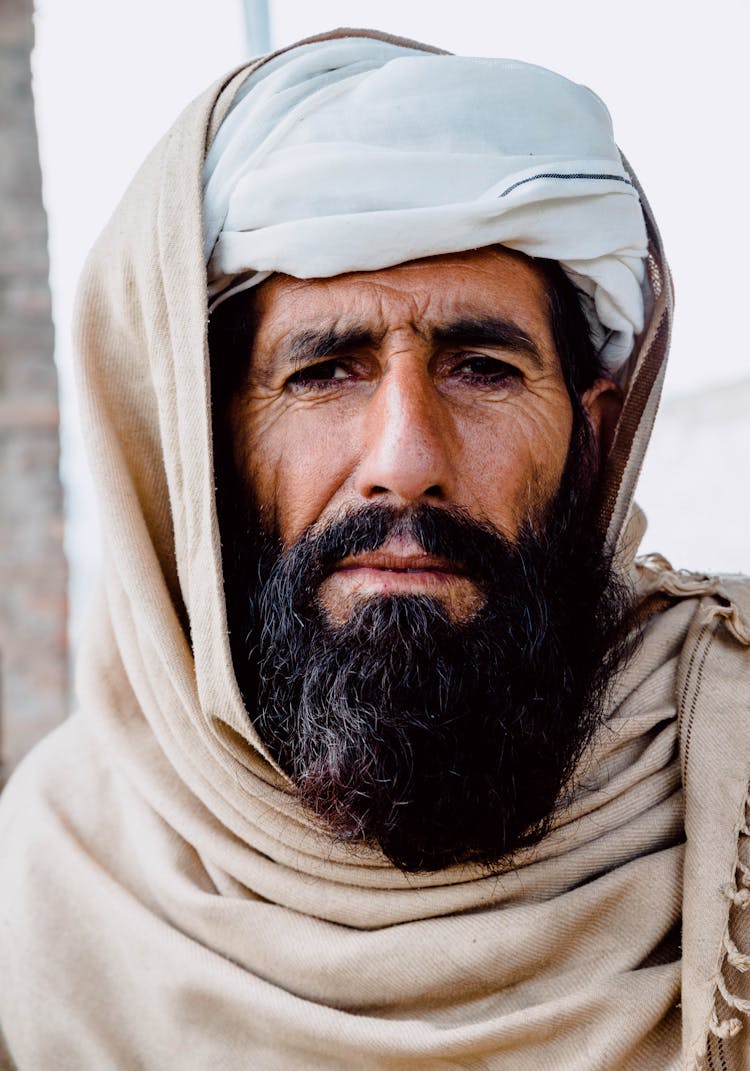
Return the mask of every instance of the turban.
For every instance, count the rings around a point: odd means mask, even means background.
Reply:
[[[328,277],[352,271],[377,270],[419,258],[500,244],[533,256],[557,260],[577,286],[595,344],[607,368],[616,376],[632,351],[634,337],[642,330],[648,294],[645,267],[647,236],[639,198],[614,141],[608,109],[592,91],[545,69],[518,61],[468,58],[426,52],[376,39],[355,37],[310,43],[273,58],[250,75],[240,89],[208,153],[204,169],[204,238],[210,297],[214,303],[279,271],[300,278]]]

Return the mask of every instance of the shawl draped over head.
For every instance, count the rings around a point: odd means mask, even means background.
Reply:
[[[744,808],[750,762],[733,714],[750,644],[745,586],[673,573],[663,560],[633,565],[638,525],[631,498],[657,406],[673,302],[659,237],[636,181],[614,145],[606,111],[594,94],[542,69],[505,61],[461,59],[364,31],[339,31],[246,66],[192,103],[142,167],[88,261],[79,296],[77,339],[83,412],[104,527],[104,569],[78,668],[79,712],[38,748],[13,777],[0,805],[0,1066],[34,1069],[170,1068],[369,1069],[501,1068],[505,1071],[601,1071],[710,1066],[747,1067],[742,908],[747,901]],[[645,622],[643,644],[614,686],[609,717],[579,772],[574,800],[544,840],[497,875],[464,865],[429,874],[403,874],[374,850],[341,848],[299,806],[288,780],[264,752],[239,695],[229,652],[211,444],[207,303],[280,270],[303,278],[334,274],[497,243],[560,261],[576,283],[605,360],[627,395],[607,467],[602,529],[636,583]]]

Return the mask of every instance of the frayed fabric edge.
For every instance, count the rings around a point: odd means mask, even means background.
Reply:
[[[737,929],[738,913],[750,907],[750,866],[746,865],[748,847],[744,838],[750,839],[750,778],[745,764],[744,777],[740,774],[738,789],[744,784],[744,793],[737,792],[740,813],[735,812],[733,857],[727,850],[727,862],[734,861],[723,872],[724,887],[714,886],[714,893],[724,894],[725,911],[712,974],[706,975],[708,1005],[702,1023],[683,1051],[684,1071],[716,1071],[717,1067],[729,1071],[722,1042],[744,1032],[750,1035],[750,1002],[732,992],[725,976],[726,964],[743,974],[750,969],[750,949],[740,948],[732,935]],[[670,585],[681,587],[702,582],[710,589],[709,598],[702,601],[694,625],[698,635],[697,647],[703,637],[724,633],[725,637],[731,637],[730,648],[743,659],[743,667],[747,666],[747,653],[750,646],[750,585],[746,577],[724,575],[715,577],[690,575],[682,576],[671,573],[668,578]],[[683,779],[687,779],[687,753],[689,748],[697,693],[694,680],[690,717],[686,723],[683,710],[681,725],[681,743],[684,758]],[[694,671],[696,664],[701,671],[705,663],[706,649],[698,660],[694,649],[688,669],[682,701],[684,707],[691,679],[703,675]],[[693,733],[694,751],[699,738]],[[746,747],[741,745],[742,756],[746,754]]]
[[[750,825],[748,821],[750,809],[750,791],[745,797],[741,818],[737,827],[737,848],[734,862],[733,881],[722,886],[721,891],[728,902],[727,919],[722,941],[720,959],[714,981],[711,1015],[708,1024],[708,1040],[712,1036],[722,1040],[734,1038],[745,1029],[750,1029],[750,1001],[731,992],[724,976],[724,969],[727,963],[742,974],[750,971],[750,952],[739,949],[731,935],[733,919],[736,911],[746,911],[750,905],[750,868],[740,860],[740,847],[745,838],[750,838]],[[694,1056],[687,1071],[704,1071],[709,1067],[706,1051]],[[730,1011],[729,1015],[720,1015],[717,1005],[719,996]]]

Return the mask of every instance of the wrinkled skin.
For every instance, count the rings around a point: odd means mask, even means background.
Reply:
[[[237,469],[244,476],[266,530],[278,534],[286,548],[308,529],[322,528],[337,517],[375,502],[401,509],[422,504],[455,506],[513,539],[525,518],[542,513],[558,488],[569,448],[572,424],[571,402],[551,333],[545,286],[530,259],[497,247],[431,258],[375,272],[354,273],[327,280],[299,280],[277,274],[263,284],[255,297],[258,320],[246,381],[229,408]],[[424,559],[420,548],[403,542],[387,545],[378,560],[343,562],[322,585],[321,598],[332,622],[345,622],[357,600],[376,594],[428,594],[441,600],[457,620],[475,611],[479,594],[470,580],[451,570],[449,563]],[[581,397],[596,437],[611,423],[620,402],[616,386],[599,378]]]

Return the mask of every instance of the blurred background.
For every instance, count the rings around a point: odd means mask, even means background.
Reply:
[[[451,5],[419,0],[215,0],[209,5],[166,0],[37,0],[0,0],[0,475],[0,781],[26,749],[74,706],[71,665],[98,562],[97,516],[78,428],[70,337],[76,282],[84,257],[146,153],[191,98],[244,58],[336,26],[369,26],[470,55],[509,56],[545,65],[596,90],[610,108],[618,142],[639,175],[660,225],[676,282],[677,322],[664,399],[638,496],[650,522],[643,551],[661,551],[678,567],[733,572],[750,570],[748,463],[750,455],[750,367],[746,326],[750,214],[747,209],[750,0],[716,0],[711,6],[688,0],[630,0],[626,5],[605,5],[599,0],[528,0],[522,5],[470,0]]]

